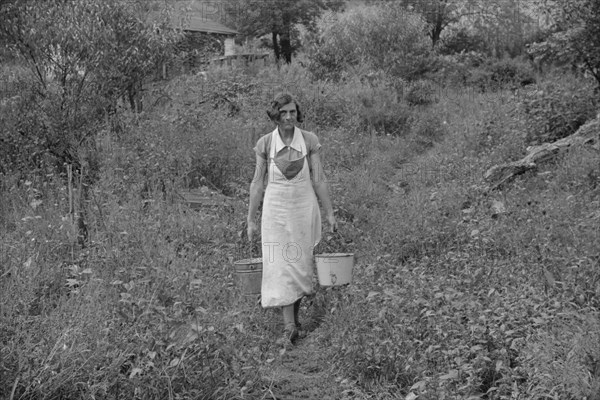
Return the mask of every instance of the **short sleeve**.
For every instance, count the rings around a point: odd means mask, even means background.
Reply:
[[[305,134],[305,142],[307,146],[307,150],[309,155],[315,154],[319,154],[321,147],[322,147],[320,143],[317,135],[311,132],[304,132]]]
[[[268,156],[267,151],[268,153],[268,146],[267,139],[269,135],[264,135],[266,136],[263,136],[258,140],[256,145],[253,149],[257,155],[258,156],[265,160],[267,160]]]

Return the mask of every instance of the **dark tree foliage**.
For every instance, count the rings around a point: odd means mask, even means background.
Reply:
[[[316,19],[326,10],[336,11],[343,5],[343,1],[337,0],[328,1],[320,0],[303,0],[291,1],[269,0],[226,0],[226,10],[228,22],[236,27],[236,29],[244,35],[250,37],[270,36],[275,56],[277,60],[283,59],[286,63],[290,63],[293,55],[297,49],[297,43],[293,40],[297,34],[296,24],[301,24],[313,30]]]
[[[596,0],[538,0],[538,5],[553,22],[550,35],[543,41],[533,44],[528,51],[538,62],[545,63],[556,62],[564,64],[569,64],[575,68],[582,68],[593,77],[600,88],[600,3]]]
[[[7,44],[14,59],[18,76],[7,83],[12,87],[9,98],[3,104],[8,119],[1,121],[4,129],[0,135],[2,160],[11,160],[0,165],[3,171],[40,168],[40,162],[50,160],[59,166],[71,163],[77,172],[84,163],[90,173],[94,170],[92,156],[95,136],[106,114],[114,110],[117,99],[124,96],[139,112],[138,103],[142,80],[156,70],[156,64],[169,56],[178,33],[164,28],[160,21],[149,23],[145,20],[145,10],[135,3],[118,0],[50,0],[41,2],[30,0],[4,0],[0,9],[2,40]]]

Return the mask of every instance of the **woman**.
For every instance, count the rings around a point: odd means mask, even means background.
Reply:
[[[250,187],[250,193],[247,235],[251,242],[258,229],[256,214],[260,201],[264,195],[261,228],[263,263],[263,274],[261,292],[262,307],[282,307],[284,333],[279,342],[285,346],[290,345],[297,338],[299,325],[298,312],[302,297],[312,293],[313,260],[313,249],[321,238],[321,218],[317,195],[322,204],[332,231],[336,230],[337,226],[320,157],[320,144],[316,135],[298,128],[296,124],[304,120],[298,104],[289,94],[281,94],[275,97],[267,114],[277,126],[275,130],[261,137],[256,144],[256,166],[255,175]]]

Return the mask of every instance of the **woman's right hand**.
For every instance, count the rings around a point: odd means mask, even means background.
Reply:
[[[247,232],[248,241],[251,243],[254,237],[254,236],[258,230],[258,226],[256,222],[254,221],[248,221]]]

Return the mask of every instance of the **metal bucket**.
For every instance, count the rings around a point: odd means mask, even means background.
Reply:
[[[261,293],[262,275],[262,258],[252,258],[237,261],[233,263],[235,268],[237,279],[242,295],[256,295]]]
[[[320,286],[338,286],[351,283],[353,274],[354,258],[354,253],[324,253],[315,255],[315,262],[317,270],[318,279]]]

